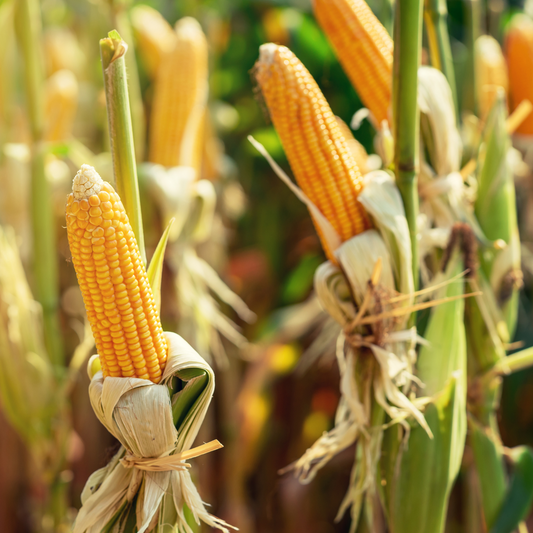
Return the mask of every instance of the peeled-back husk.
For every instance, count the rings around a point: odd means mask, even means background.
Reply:
[[[177,515],[177,526],[179,531],[193,533],[184,516],[184,504],[190,509],[197,523],[204,522],[208,525],[227,533],[229,525],[208,513],[192,481],[188,470],[156,471],[146,471],[124,466],[120,461],[125,451],[137,457],[163,457],[189,450],[194,442],[205,416],[215,388],[214,373],[206,361],[177,334],[166,332],[165,336],[169,347],[168,357],[161,383],[156,385],[150,381],[136,378],[104,378],[100,371],[92,379],[89,389],[90,399],[95,413],[104,426],[120,441],[123,447],[106,467],[96,472],[90,477],[82,494],[82,504],[74,528],[73,533],[99,533],[123,508],[127,510],[136,497],[137,533],[149,532],[157,518],[164,496],[171,492]],[[204,372],[208,378],[206,386],[177,430],[174,424],[168,386],[173,377],[187,369],[198,369]],[[110,531],[119,531],[120,518]]]

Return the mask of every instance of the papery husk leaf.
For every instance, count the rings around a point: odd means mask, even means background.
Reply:
[[[139,168],[139,172],[143,180],[147,182],[148,188],[159,206],[162,213],[164,226],[167,226],[171,218],[176,218],[169,237],[171,242],[176,240],[181,233],[188,219],[192,198],[192,192],[195,180],[197,179],[196,170],[192,167],[181,166],[181,167],[166,168],[161,165],[150,163],[143,163]]]
[[[455,108],[452,93],[447,80],[442,72],[432,67],[422,66],[418,72],[418,101],[421,113],[421,126],[423,138],[429,153],[431,163],[437,175],[441,176],[456,172],[460,169],[462,149],[462,142],[456,126]]]
[[[411,294],[414,290],[413,276],[411,265],[412,258],[409,232],[402,200],[394,179],[391,175],[384,171],[374,171],[364,176],[364,187],[358,199],[372,219],[386,245],[391,256],[391,263],[397,290],[405,294]]]
[[[375,264],[378,260],[382,260],[382,270],[379,284],[390,291],[394,291],[395,287],[391,258],[387,247],[384,240],[381,235],[377,230],[368,230],[344,242],[336,252],[336,256],[349,283],[353,297],[357,305],[360,306],[367,290],[367,281],[371,279]]]
[[[164,333],[170,349],[161,384],[157,385],[149,381],[135,378],[103,378],[101,371],[93,377],[89,391],[92,406],[99,419],[129,453],[137,457],[163,457],[190,449],[203,421],[214,390],[214,375],[209,365],[180,337],[173,333]],[[104,474],[100,473],[91,479],[91,483],[102,483],[94,490],[84,491],[85,498],[74,527],[74,533],[99,533],[108,522],[117,519],[116,512],[129,512],[124,504],[135,499],[138,533],[144,533],[157,518],[163,498],[168,491],[174,491],[174,502],[177,507],[185,503],[192,509],[196,520],[200,520],[227,533],[229,525],[207,513],[187,470],[157,471],[147,471],[127,467],[121,462],[116,462],[118,455]],[[208,382],[177,428],[175,427],[168,387],[172,379],[180,373],[192,369],[202,372],[208,377]],[[185,531],[189,527],[183,519],[183,508],[177,508],[177,527]],[[119,526],[114,525],[112,531]]]

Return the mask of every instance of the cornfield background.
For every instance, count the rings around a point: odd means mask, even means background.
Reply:
[[[306,0],[160,0],[42,0],[37,3],[43,31],[37,55],[43,62],[45,84],[40,87],[43,104],[53,76],[67,72],[74,78],[76,104],[69,102],[68,76],[63,81],[66,97],[56,108],[68,114],[72,104],[72,124],[67,136],[49,139],[43,162],[51,194],[40,201],[52,206],[59,271],[59,317],[65,361],[69,361],[84,334],[84,310],[71,259],[63,217],[65,201],[78,167],[86,162],[96,167],[106,180],[112,173],[104,87],[98,42],[116,27],[129,46],[126,64],[138,161],[145,161],[149,149],[148,132],[157,94],[135,25],[135,11],[141,4],[157,10],[172,26],[183,17],[195,17],[206,35],[208,46],[208,84],[209,146],[202,154],[213,166],[210,178],[218,197],[212,241],[198,245],[197,251],[257,317],[246,321],[222,298],[215,299],[223,313],[231,319],[248,342],[233,343],[222,337],[225,354],[211,359],[217,381],[215,394],[197,443],[219,438],[225,449],[194,459],[193,477],[203,500],[211,504],[210,512],[246,532],[322,533],[351,531],[349,512],[336,524],[335,517],[349,485],[355,447],[350,446],[334,457],[311,484],[301,484],[292,474],[279,471],[299,458],[324,432],[333,429],[340,391],[334,343],[327,344],[315,355],[308,352],[325,320],[311,304],[315,271],[326,257],[306,208],[275,175],[266,159],[247,140],[251,134],[290,176],[290,166],[255,77],[260,46],[271,41],[288,47],[313,75],[334,113],[348,125],[363,105]],[[81,505],[80,497],[89,475],[106,464],[120,446],[94,415],[87,392],[90,381],[83,361],[68,394],[67,407],[73,430],[60,445],[67,450],[54,487],[63,493],[66,521],[60,526],[40,510],[51,497],[23,440],[0,408],[0,532],[67,531]],[[9,17],[27,0],[0,0],[0,221],[4,227],[17,224],[17,244],[32,289],[35,279],[29,194],[32,153],[32,122],[26,98],[25,74],[29,66],[21,46],[26,29]],[[449,0],[447,24],[453,59],[459,117],[478,110],[472,73],[471,17],[475,15],[479,34],[486,33],[502,43],[512,16],[524,12],[533,14],[533,6],[502,0]],[[527,151],[520,147],[524,156],[515,175],[524,282],[519,295],[517,327],[508,354],[533,346],[533,219],[530,213],[533,191]],[[533,369],[523,369],[504,378],[497,419],[504,447],[533,446]],[[490,531],[471,527],[467,521],[473,452],[467,442],[460,471],[449,499],[446,532]],[[168,220],[151,194],[148,179],[139,166],[139,173],[146,253],[150,259]],[[180,299],[173,284],[173,268],[165,263],[162,274],[161,318],[164,331],[178,331]],[[392,34],[394,7],[389,0],[367,1],[386,29]],[[375,129],[366,119],[353,134],[369,154],[374,152]],[[423,33],[422,63],[431,64],[427,32]],[[375,526],[378,533],[387,531],[382,517]],[[524,72],[533,94],[533,71]],[[44,130],[53,120],[53,113],[46,112]],[[524,490],[533,492],[531,478]],[[463,166],[471,158],[463,152]],[[93,345],[86,355],[97,353]]]

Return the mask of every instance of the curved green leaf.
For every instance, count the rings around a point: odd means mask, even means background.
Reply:
[[[150,285],[154,294],[154,298],[158,311],[160,311],[161,297],[161,287],[162,271],[165,252],[170,232],[171,227],[175,219],[173,217],[169,222],[158,244],[150,262],[147,272]]]
[[[492,533],[510,533],[516,529],[521,521],[526,517],[533,502],[533,450],[526,446],[520,446],[511,450],[510,457],[514,467],[511,481],[502,506],[494,525],[490,531]]]

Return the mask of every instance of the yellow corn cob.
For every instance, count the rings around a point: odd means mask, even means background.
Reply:
[[[45,110],[46,124],[44,136],[45,140],[51,142],[57,142],[66,140],[70,137],[76,113],[78,97],[78,84],[75,75],[69,70],[64,69],[56,72],[46,81],[45,98]]]
[[[370,224],[364,209],[357,201],[357,197],[362,188],[362,177],[332,112],[317,84],[305,67],[288,48],[270,43],[260,46],[260,56],[255,68],[256,77],[295,176],[301,188],[332,225],[343,242],[369,228]],[[331,259],[332,253],[322,237],[322,243],[327,254]]]
[[[208,73],[208,55],[206,38],[198,22],[194,18],[186,17],[176,23],[176,38],[174,47],[163,56],[156,80],[151,118],[149,160],[167,167],[177,166],[184,163],[180,158],[183,142],[190,142],[186,135],[195,135],[194,141],[191,145],[192,159],[192,166],[198,169],[200,163],[204,121],[202,120],[203,112],[198,108],[205,104]],[[190,117],[202,112],[196,131],[186,131]]]
[[[155,80],[163,55],[174,46],[176,37],[172,27],[158,11],[146,5],[138,5],[131,10],[131,21],[138,49],[145,68],[150,78]]]
[[[386,30],[373,13],[364,0],[314,0],[314,12],[317,20],[330,41],[341,64],[364,104],[373,114],[379,126],[388,116],[388,110],[391,102],[392,80],[393,42]]]
[[[53,26],[46,29],[43,38],[43,46],[45,58],[46,72],[47,77],[49,77],[58,71],[64,69],[70,70],[78,75],[83,73],[82,69],[86,62],[86,58],[83,52],[80,48],[76,35],[69,29],[62,27]]]
[[[367,165],[368,161],[368,155],[363,145],[356,140],[351,130],[345,122],[340,117],[336,116],[336,120],[342,135],[345,137],[347,145],[360,171],[364,176],[368,171]]]
[[[507,95],[508,89],[508,78],[506,65],[500,45],[493,37],[486,35],[482,35],[477,39],[475,49],[476,73],[478,80],[477,86],[478,92],[478,99],[481,118],[486,118],[500,90],[503,89]]]
[[[533,82],[531,76],[533,69],[533,21],[525,15],[516,15],[512,20],[506,38],[505,47],[509,76],[509,84],[510,102],[511,110],[515,110],[522,101],[526,99],[533,103]],[[516,130],[517,133],[530,135],[533,134],[533,113],[529,115]]]
[[[83,164],[73,181],[73,191],[68,197],[66,212],[68,238],[73,262],[100,358],[104,376],[146,378],[156,383],[160,381],[167,355],[167,347],[146,272],[142,263],[135,237],[120,199],[110,184],[103,181],[94,168]]]

